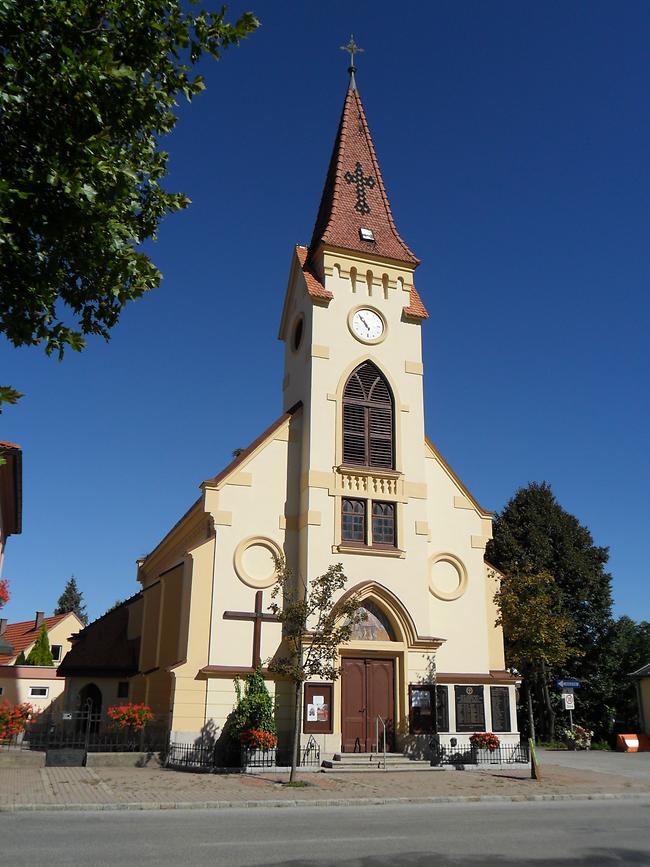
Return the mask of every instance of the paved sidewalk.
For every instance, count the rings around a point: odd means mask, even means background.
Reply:
[[[549,798],[605,796],[632,797],[650,793],[650,780],[547,765],[542,782],[530,780],[529,772],[518,770],[496,771],[447,771],[427,773],[418,772],[330,775],[309,772],[301,777],[308,785],[304,788],[285,788],[286,776],[209,775],[185,773],[158,768],[0,768],[0,811],[32,809],[127,809],[269,805],[278,806],[298,803],[326,805],[345,802],[373,803],[397,800],[410,801],[432,799],[447,800],[504,798],[522,800],[544,796]]]

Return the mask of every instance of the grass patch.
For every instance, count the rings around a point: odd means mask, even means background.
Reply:
[[[284,782],[281,784],[283,788],[305,788],[314,785],[305,781],[297,780],[299,781],[288,782]]]

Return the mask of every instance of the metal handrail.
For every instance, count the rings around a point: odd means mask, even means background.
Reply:
[[[387,768],[386,751],[386,723],[380,715],[377,715],[375,721],[376,734],[375,743],[376,748],[379,753],[379,723],[381,722],[383,729],[383,769],[386,770]]]

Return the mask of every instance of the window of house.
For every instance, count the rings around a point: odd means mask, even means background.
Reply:
[[[395,547],[396,543],[395,503],[373,502],[372,507],[372,544],[375,545]]]
[[[342,501],[342,540],[348,543],[366,545],[366,503],[362,500],[344,498]]]
[[[396,504],[374,501],[368,502],[364,500],[348,498],[342,498],[341,538],[343,543],[362,546],[370,545],[379,547],[394,548],[397,544],[396,521]],[[372,516],[369,539],[368,535],[367,516],[369,508]]]
[[[129,684],[127,680],[123,682],[118,682],[117,691],[117,698],[128,698],[129,694]]]
[[[388,383],[375,365],[370,362],[365,362],[352,373],[345,387],[343,395],[343,463],[352,465],[390,469],[394,467],[393,399]]]
[[[58,662],[61,660],[62,650],[62,645],[55,644],[51,645],[51,649],[52,657],[54,662]]]
[[[4,693],[4,687],[0,686],[0,695],[1,697]]]
[[[46,698],[49,694],[49,687],[31,686],[30,689],[30,697]]]

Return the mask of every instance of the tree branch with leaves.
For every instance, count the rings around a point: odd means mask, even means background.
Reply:
[[[125,305],[158,285],[162,275],[138,245],[153,238],[164,215],[188,207],[189,198],[162,187],[169,155],[160,148],[160,140],[174,129],[179,96],[191,101],[206,85],[192,70],[204,54],[219,59],[224,49],[237,44],[260,25],[253,13],[245,12],[233,23],[226,21],[226,6],[214,11],[197,9],[196,0],[106,0],[100,3],[87,0],[0,0],[0,297],[0,330],[15,347],[42,344],[47,354],[62,358],[66,349],[83,350],[86,334],[108,338]],[[0,404],[17,402],[21,394],[7,385],[0,387]]]
[[[324,574],[307,581],[297,578],[281,556],[275,562],[278,577],[271,595],[272,599],[269,609],[277,616],[283,627],[283,642],[280,652],[268,664],[269,671],[285,676],[294,683],[295,709],[290,782],[294,782],[297,768],[302,717],[303,684],[313,676],[329,680],[336,680],[339,675],[338,653],[340,646],[348,642],[356,625],[366,620],[367,614],[360,607],[360,598],[355,594],[341,595],[347,583],[342,564],[331,565]]]

